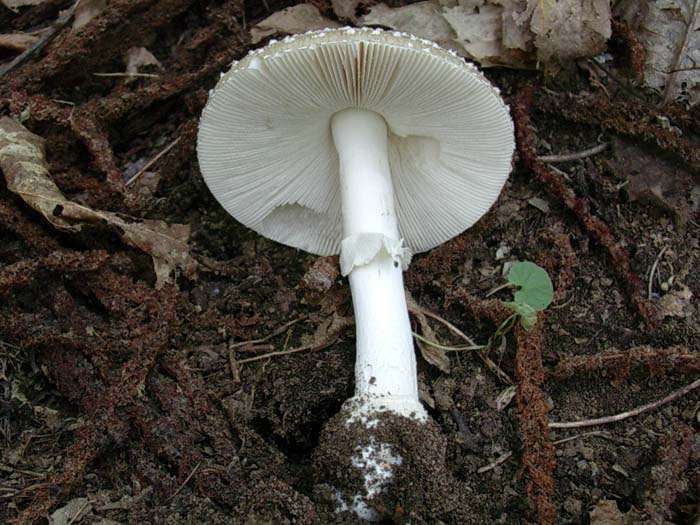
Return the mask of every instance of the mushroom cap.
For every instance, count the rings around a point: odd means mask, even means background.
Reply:
[[[407,34],[373,29],[344,28],[309,32],[275,41],[249,54],[222,76],[203,111],[198,134],[198,161],[206,183],[221,205],[240,222],[270,239],[320,255],[338,255],[343,237],[338,157],[331,133],[331,117],[346,108],[361,108],[379,113],[386,120],[389,136],[388,156],[392,175],[399,232],[412,252],[426,251],[461,233],[475,223],[494,203],[509,174],[514,146],[513,123],[498,90],[472,65],[434,43]]]

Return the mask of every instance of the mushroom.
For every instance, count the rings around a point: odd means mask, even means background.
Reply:
[[[275,241],[323,256],[340,254],[341,273],[349,278],[355,315],[357,352],[352,417],[366,421],[369,415],[386,410],[421,421],[428,417],[418,398],[416,362],[402,276],[414,253],[427,251],[469,228],[493,205],[509,174],[514,146],[513,123],[497,89],[472,65],[434,43],[407,34],[371,29],[342,28],[309,32],[272,42],[233,64],[211,93],[201,118],[198,137],[198,159],[204,179],[222,206],[241,223]]]

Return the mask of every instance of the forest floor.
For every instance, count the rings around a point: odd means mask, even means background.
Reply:
[[[49,173],[65,196],[91,209],[118,212],[119,219],[93,220],[79,229],[42,214],[0,181],[0,523],[103,523],[356,523],[357,517],[341,512],[318,474],[315,459],[323,429],[353,391],[354,339],[348,281],[338,278],[335,263],[261,238],[228,216],[210,194],[199,172],[195,151],[197,124],[209,90],[229,63],[252,48],[246,28],[292,2],[194,2],[190,0],[115,0],[84,30],[74,33],[64,27],[45,47],[3,77],[0,87],[0,115],[12,116],[45,141]],[[531,333],[517,330],[487,354],[450,353],[449,373],[419,358],[420,393],[439,431],[442,460],[436,485],[447,500],[457,493],[460,509],[426,500],[383,511],[387,523],[700,523],[700,390],[682,391],[673,401],[616,422],[569,428],[548,425],[617,415],[661,400],[696,380],[700,367],[700,110],[673,103],[660,108],[657,95],[636,87],[633,34],[615,32],[611,45],[612,63],[600,66],[584,60],[546,79],[535,72],[486,69],[512,109],[518,138],[515,168],[495,206],[474,227],[433,251],[414,257],[405,283],[442,345],[465,342],[438,319],[447,320],[478,343],[485,343],[507,314],[501,303],[512,297],[508,289],[486,296],[504,282],[504,264],[521,259],[535,262],[550,272],[556,298]],[[46,25],[72,4],[63,0],[47,0],[18,14],[0,7],[0,26],[20,31]],[[162,63],[156,78],[103,77],[93,73],[123,71],[122,56],[132,46],[146,46]],[[161,272],[154,271],[153,260],[164,247],[128,241],[133,224],[154,229],[176,224]],[[542,161],[537,157],[584,151],[603,142],[607,148],[568,162]],[[330,17],[330,6],[315,2]]]

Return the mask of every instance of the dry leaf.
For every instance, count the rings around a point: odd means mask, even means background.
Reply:
[[[465,51],[455,40],[457,35],[442,14],[442,8],[433,2],[424,1],[398,8],[391,8],[382,3],[375,6],[364,16],[360,20],[360,25],[378,25],[405,32],[434,41],[442,46],[456,51],[464,55]]]
[[[0,0],[0,4],[1,3],[14,12],[18,12],[20,7],[34,6],[39,5],[45,2],[47,0]]]
[[[304,275],[301,281],[303,288],[309,291],[317,293],[325,293],[332,287],[339,275],[339,264],[337,256],[328,256],[324,257],[318,257]]]
[[[461,0],[457,2],[433,0],[392,9],[383,4],[378,4],[360,21],[364,25],[381,25],[427,38],[478,62],[483,66],[505,65],[510,67],[529,68],[534,67],[535,59],[545,62],[559,62],[582,56],[590,56],[600,53],[611,34],[610,0]]]
[[[539,197],[534,197],[528,200],[528,204],[536,208],[542,212],[546,214],[550,212],[549,202]]]
[[[10,34],[0,34],[0,48],[13,50],[20,52],[24,51],[30,47],[38,41],[39,37],[30,34],[22,33],[12,33]]]
[[[510,385],[499,394],[496,399],[496,408],[499,412],[504,410],[511,402],[515,396],[517,390],[514,385]]]
[[[616,13],[638,33],[638,38],[646,50],[646,60],[644,78],[647,85],[656,89],[664,89],[666,101],[682,95],[687,96],[693,104],[700,101],[700,0],[623,0],[615,6]]]
[[[28,204],[43,215],[51,224],[60,229],[70,231],[79,231],[85,223],[104,223],[114,228],[125,243],[142,250],[153,258],[158,288],[171,280],[173,271],[177,268],[186,276],[193,276],[198,265],[189,252],[189,225],[169,224],[157,220],[126,218],[115,213],[96,210],[68,200],[50,178],[45,157],[44,140],[8,117],[1,117],[0,122],[0,167],[3,171],[8,189],[19,196]]]
[[[468,56],[472,57],[484,66],[499,65],[504,62],[501,58],[504,50],[502,46],[502,7],[484,2],[476,2],[471,8],[463,5],[443,9],[443,16],[456,32],[456,39],[464,49]]]
[[[357,21],[356,13],[361,0],[332,0],[332,7],[333,11],[338,18],[349,20],[354,23]]]
[[[54,511],[48,519],[49,525],[68,525],[80,522],[80,518],[92,511],[92,505],[86,497],[71,499],[66,505]]]
[[[138,73],[142,73],[146,70],[162,69],[162,65],[154,55],[147,49],[143,47],[130,47],[125,54],[126,73],[134,76],[127,77],[125,82],[128,83],[135,81]]]
[[[445,373],[449,373],[450,369],[450,363],[449,358],[444,351],[431,345],[426,344],[419,340],[415,341],[421,352],[422,357],[429,363],[437,367]],[[427,318],[424,314],[422,308],[417,304],[408,291],[405,292],[408,309],[416,318],[421,328],[422,335],[426,338],[432,341],[437,341],[436,335],[428,323]]]
[[[593,508],[589,513],[590,521],[590,525],[632,525],[638,522],[639,517],[637,512],[633,509],[626,513],[622,513],[619,509],[616,501],[603,499],[597,502]]]
[[[666,159],[645,148],[641,148],[626,140],[616,139],[613,144],[614,158],[608,163],[619,178],[630,181],[625,188],[631,201],[639,201],[658,208],[672,216],[681,223],[685,223],[700,210],[700,178],[677,163]]]
[[[693,294],[689,288],[681,283],[674,284],[677,288],[662,296],[659,301],[659,310],[661,318],[670,317],[677,317],[686,318],[691,316],[693,312],[691,301]]]
[[[162,65],[154,55],[147,49],[143,47],[132,47],[127,50],[125,57],[126,69],[126,73],[133,74],[138,73],[143,69],[149,66],[153,66],[162,69]]]
[[[612,34],[610,0],[530,0],[528,10],[532,10],[529,28],[535,35],[535,44],[538,59],[544,62],[556,61],[561,62],[579,57],[596,55],[603,51],[606,43]]]
[[[322,16],[317,7],[311,4],[301,4],[296,6],[290,7],[274,13],[269,17],[260,22],[251,29],[251,40],[254,45],[267,37],[277,33],[288,34],[294,34],[312,30],[328,28],[340,27],[340,24]]]
[[[77,32],[87,25],[90,21],[101,13],[107,6],[107,0],[80,0],[75,9],[74,14],[74,19],[72,27],[72,32]]]

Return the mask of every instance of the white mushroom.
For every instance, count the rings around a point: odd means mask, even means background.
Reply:
[[[346,28],[311,32],[270,44],[234,64],[213,90],[201,119],[198,140],[199,163],[206,183],[224,208],[240,222],[267,237],[318,255],[340,254],[342,274],[349,276],[355,314],[357,347],[355,397],[357,413],[365,414],[387,410],[420,420],[427,416],[418,399],[415,352],[404,294],[402,272],[408,266],[411,253],[428,250],[464,231],[479,219],[495,201],[509,173],[514,146],[513,127],[507,108],[497,91],[475,67],[433,43],[404,34],[379,30]]]

